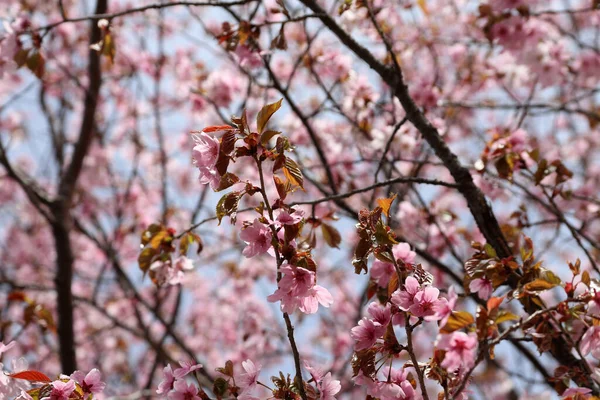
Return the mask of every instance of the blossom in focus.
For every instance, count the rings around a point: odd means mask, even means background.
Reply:
[[[242,230],[239,237],[247,244],[242,253],[244,256],[250,258],[267,252],[271,246],[272,234],[269,228],[255,219],[252,225],[249,226]]]
[[[44,400],[68,400],[71,395],[75,389],[75,383],[73,380],[69,380],[66,382],[59,380],[55,380],[57,381],[52,382],[52,389],[49,396],[41,399]]]
[[[209,184],[214,191],[218,187],[220,180],[220,176],[215,167],[218,159],[220,148],[219,140],[203,132],[192,135],[195,145],[192,151],[193,162],[200,171],[200,183],[205,184]]]
[[[101,381],[101,374],[98,369],[94,368],[86,374],[81,371],[76,371],[71,375],[71,379],[72,379],[80,385],[82,389],[85,394],[97,394],[102,392],[107,385]]]
[[[477,293],[481,299],[486,300],[490,297],[493,290],[492,284],[490,280],[484,277],[485,278],[481,278],[475,279],[469,284],[469,290],[473,293]]]
[[[355,345],[355,350],[358,351],[369,348],[374,345],[377,340],[385,333],[386,327],[365,317],[359,321],[357,326],[351,329],[351,337],[357,342]]]

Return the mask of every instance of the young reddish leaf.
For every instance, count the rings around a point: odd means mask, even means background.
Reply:
[[[469,313],[465,311],[454,311],[450,316],[446,324],[440,331],[442,333],[451,333],[455,331],[466,327],[472,324],[475,320],[473,316]]]
[[[215,192],[218,192],[228,188],[235,184],[239,182],[239,178],[234,174],[228,172],[223,175],[222,175],[218,186],[215,190]]]
[[[272,116],[281,106],[283,98],[278,101],[278,102],[266,105],[260,111],[257,116],[257,129],[259,134],[261,134],[269,120]]]
[[[209,133],[217,132],[222,131],[227,131],[235,129],[232,126],[228,125],[216,125],[214,126],[210,126],[203,129],[202,132]]]
[[[52,380],[47,376],[41,372],[33,370],[27,370],[23,371],[9,375],[11,378],[18,379],[26,380],[32,382],[51,382]]]
[[[399,283],[398,274],[394,273],[392,275],[388,284],[387,293],[388,291],[388,297],[391,297],[394,292],[399,288]]]
[[[544,291],[550,289],[551,289],[557,285],[557,284],[549,282],[543,279],[535,279],[535,280],[524,285],[524,289],[529,292],[540,291]]]
[[[7,300],[10,301],[26,301],[27,299],[27,297],[25,293],[21,291],[13,291],[7,296]]]
[[[339,244],[341,243],[341,236],[337,229],[325,223],[322,223],[321,226],[323,237],[326,243],[331,247],[335,248],[339,248]]]
[[[41,79],[44,73],[45,67],[45,59],[39,51],[35,51],[34,53],[29,56],[26,62],[27,67],[39,78]]]
[[[242,198],[241,192],[234,192],[236,191],[226,194],[221,198],[217,204],[216,209],[216,214],[218,221],[219,226],[221,221],[224,216],[230,216],[232,223],[235,223],[236,215],[240,199]]]
[[[287,157],[285,159],[285,165],[283,169],[284,174],[289,181],[294,185],[299,186],[304,191],[303,184],[303,177],[299,167],[291,158]]]
[[[274,174],[273,178],[279,197],[281,200],[285,200],[287,196],[288,191],[290,191],[290,186],[289,182],[285,182],[280,178]]]
[[[582,273],[581,280],[587,287],[591,287],[590,286],[591,281],[590,276],[588,271],[585,271]]]
[[[487,302],[487,307],[488,313],[491,313],[493,310],[498,308],[503,301],[504,299],[504,297],[491,297]]]
[[[381,208],[383,212],[386,216],[388,219],[390,216],[390,211],[391,205],[397,196],[397,194],[393,194],[390,198],[381,198],[376,200],[378,204]]]
[[[281,134],[281,132],[280,131],[268,130],[264,132],[263,132],[260,137],[260,142],[263,146],[267,144],[274,136]]]

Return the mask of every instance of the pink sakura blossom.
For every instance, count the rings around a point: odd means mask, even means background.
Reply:
[[[269,228],[255,219],[252,225],[249,226],[242,230],[239,237],[247,244],[242,253],[244,256],[250,258],[267,252],[271,246],[272,234]]]
[[[333,303],[333,298],[329,291],[325,288],[319,285],[314,285],[308,292],[306,296],[302,298],[300,303],[299,308],[303,313],[310,314],[315,314],[318,310],[318,303],[327,308]]]
[[[188,385],[185,380],[177,380],[174,385],[174,390],[168,394],[168,400],[200,400],[197,387],[192,383]]]
[[[454,309],[457,300],[457,296],[454,289],[454,286],[451,286],[448,292],[448,298],[441,298],[439,302],[433,307],[433,309],[436,315],[436,319],[440,319],[440,328],[446,325],[448,319],[452,313]]]
[[[42,400],[68,400],[71,395],[75,389],[75,383],[73,380],[69,380],[66,382],[59,380],[55,380],[57,381],[52,382],[52,389],[50,395],[47,397],[42,398]]]
[[[304,215],[304,211],[300,210],[294,210],[291,214],[286,211],[280,210],[278,214],[274,223],[276,227],[284,225],[294,225],[302,221]]]
[[[172,285],[176,285],[182,283],[185,273],[185,271],[189,271],[194,269],[193,261],[185,256],[181,256],[174,260],[172,269],[170,272],[171,278],[167,281]]]
[[[203,368],[203,364],[196,364],[192,362],[180,361],[179,363],[181,367],[176,369],[175,370],[173,374],[176,379],[178,379],[182,378],[192,372]]]
[[[325,373],[323,369],[319,367],[315,367],[311,366],[309,362],[305,359],[303,363],[305,368],[309,373],[314,381],[316,382],[320,381],[323,377]]]
[[[280,301],[282,311],[287,312],[293,312],[297,308],[307,314],[315,313],[318,309],[318,304],[328,307],[333,303],[333,299],[328,290],[321,286],[315,284],[315,276],[314,272],[296,266],[284,265],[279,270],[284,274],[279,283],[278,289],[268,297],[268,301],[273,302]]]
[[[156,392],[158,394],[166,395],[169,391],[173,389],[175,378],[172,368],[169,363],[163,370],[163,380],[159,384],[158,388]]]
[[[404,289],[400,290],[396,290],[393,294],[391,298],[391,302],[397,305],[400,309],[404,311],[408,311],[413,304],[414,297],[420,290],[420,286],[417,280],[414,277],[410,276],[405,279]]]
[[[203,132],[193,134],[193,139],[196,145],[193,147],[192,154],[194,163],[200,171],[200,184],[209,184],[214,191],[218,187],[220,180],[220,176],[215,168],[219,154],[220,148],[219,140]]]
[[[329,371],[317,385],[317,387],[320,393],[320,400],[335,400],[334,395],[338,393],[341,389],[341,384],[339,380],[333,380],[330,372]]]
[[[600,359],[600,326],[594,325],[587,330],[581,339],[580,346],[581,351],[584,356],[591,352],[592,356],[596,358],[596,359]]]
[[[375,260],[371,269],[371,277],[382,287],[387,287],[389,283],[391,276],[396,273],[393,263],[384,262],[379,260]],[[410,245],[406,243],[399,243],[393,247],[392,251],[394,256],[397,260],[401,260],[405,263],[409,264],[413,263],[416,256],[416,253],[410,250]]]
[[[591,294],[593,295],[592,299],[588,302],[588,314],[591,315],[600,315],[600,291],[594,288],[591,290]]]
[[[241,395],[248,394],[256,388],[259,375],[262,367],[260,364],[256,364],[249,359],[242,362],[242,367],[245,372],[240,375],[237,381],[242,389],[243,389]]]
[[[81,371],[76,371],[71,375],[71,379],[78,383],[81,387],[85,395],[86,394],[97,394],[102,392],[107,385],[101,381],[101,374],[98,369],[94,368],[86,374]]]
[[[475,360],[477,344],[477,337],[475,333],[471,333],[467,334],[463,332],[458,331],[447,335],[442,335],[437,346],[438,348],[446,351],[443,361],[441,365],[449,371],[454,371],[460,368],[468,369],[474,366]]]
[[[387,326],[391,319],[391,307],[389,303],[384,306],[376,302],[371,302],[367,309],[368,313],[371,315],[373,320],[383,326]]]
[[[417,317],[423,318],[426,321],[434,321],[440,319],[434,309],[440,306],[441,301],[438,299],[439,293],[439,289],[429,286],[420,291],[414,296],[413,303],[409,309],[410,313]]]
[[[488,278],[484,277],[482,278],[474,279],[469,285],[469,290],[473,293],[477,293],[481,299],[486,300],[490,297],[493,290],[493,287],[491,282]]]
[[[381,336],[385,333],[386,327],[368,318],[365,317],[359,321],[357,326],[351,329],[351,337],[356,341],[355,350],[358,351],[372,347]]]

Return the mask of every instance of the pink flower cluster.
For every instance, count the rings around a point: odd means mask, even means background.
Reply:
[[[170,400],[200,400],[198,388],[193,384],[188,384],[185,379],[187,375],[196,370],[203,368],[202,364],[196,364],[188,362],[180,362],[180,368],[173,370],[169,363],[163,370],[163,379],[160,383],[156,392],[159,395]]]
[[[440,313],[444,312],[447,301],[446,299],[439,299],[439,289],[432,286],[421,287],[418,281],[413,277],[407,277],[403,288],[395,291],[391,298],[391,302],[399,307],[400,310],[410,312],[413,317],[422,318],[426,321],[436,321],[445,317]]]
[[[391,308],[389,304],[384,307],[374,301],[368,305],[368,313],[370,317],[364,317],[358,322],[358,326],[351,329],[351,337],[356,341],[355,350],[358,351],[372,347],[376,343],[378,339],[382,337],[386,330],[387,326],[391,320]]]
[[[318,309],[318,303],[328,308],[333,302],[333,298],[329,291],[325,288],[316,284],[316,278],[315,273],[307,269],[287,264],[281,266],[280,271],[283,275],[279,282],[278,289],[267,298],[271,302],[281,301],[281,308],[282,312],[293,313],[298,307],[303,313],[310,314],[316,313]]]
[[[408,371],[405,369],[400,369],[390,368],[386,373],[386,377],[382,379],[372,379],[362,374],[362,370],[354,379],[355,383],[359,385],[366,386],[368,395],[381,400],[422,400],[421,394],[417,392],[408,379]]]

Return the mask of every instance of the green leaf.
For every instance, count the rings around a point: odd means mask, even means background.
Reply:
[[[259,134],[261,134],[268,122],[272,116],[281,106],[283,98],[278,101],[278,102],[266,105],[260,111],[257,116],[257,129]]]

